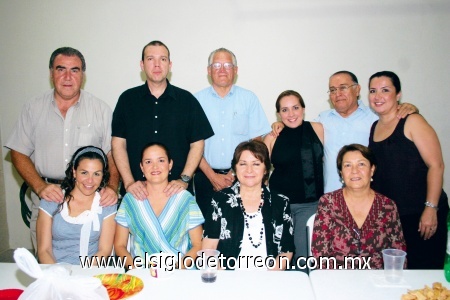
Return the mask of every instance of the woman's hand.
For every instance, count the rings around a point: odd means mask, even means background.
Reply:
[[[420,220],[419,227],[418,231],[419,231],[424,240],[430,239],[435,233],[437,228],[438,223],[437,220],[437,210],[433,208],[429,207],[425,207]]]

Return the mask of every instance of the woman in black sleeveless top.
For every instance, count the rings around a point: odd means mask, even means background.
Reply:
[[[270,134],[265,137],[264,141],[268,147],[274,169],[269,181],[269,186],[271,190],[281,193],[289,198],[294,225],[294,232],[295,254],[293,263],[294,267],[299,256],[307,257],[306,223],[309,217],[316,212],[318,200],[323,194],[323,129],[322,124],[313,122],[304,122],[303,118],[305,105],[301,95],[297,92],[289,90],[280,94],[276,102],[276,109],[285,127],[276,138]]]
[[[379,120],[372,125],[369,141],[369,146],[375,154],[378,164],[377,170],[373,178],[373,189],[395,201],[397,205],[407,246],[408,267],[412,269],[443,269],[446,250],[447,231],[446,220],[448,210],[447,194],[442,190],[444,166],[440,144],[436,133],[421,115],[415,114],[399,120],[396,116],[398,102],[401,97],[401,86],[399,78],[394,72],[384,71],[372,75],[369,82],[369,99],[371,108],[379,115]]]

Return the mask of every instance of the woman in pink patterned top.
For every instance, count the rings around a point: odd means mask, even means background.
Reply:
[[[352,144],[343,147],[340,151],[337,158],[337,167],[344,184],[343,188],[326,194],[320,198],[314,224],[312,243],[312,253],[315,258],[326,257],[330,260],[323,259],[316,262],[323,268],[365,268],[378,269],[383,268],[382,249],[393,248],[406,250],[406,246],[399,217],[395,203],[387,197],[373,191],[369,186],[376,167],[374,156],[370,149],[358,144]]]

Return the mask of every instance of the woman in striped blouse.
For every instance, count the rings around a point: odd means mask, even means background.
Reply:
[[[116,216],[116,231],[114,244],[116,255],[127,258],[126,266],[130,267],[132,261],[138,256],[144,261],[146,256],[162,252],[183,258],[183,262],[178,261],[179,267],[185,267],[184,260],[188,263],[193,261],[184,259],[187,257],[196,258],[197,251],[201,249],[201,242],[204,219],[194,197],[188,191],[184,190],[172,196],[168,197],[164,191],[168,184],[168,176],[173,164],[169,151],[162,143],[149,143],[142,151],[140,166],[144,176],[148,197],[143,201],[136,199],[129,192],[125,195]],[[131,238],[130,251],[126,250],[129,237]]]

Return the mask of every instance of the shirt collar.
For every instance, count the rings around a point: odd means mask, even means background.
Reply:
[[[235,91],[235,85],[233,84],[230,90],[227,95],[222,99],[224,99],[228,97],[233,95]],[[217,93],[211,84],[210,89],[210,93],[214,96],[218,98],[221,98]]]
[[[83,100],[84,95],[84,91],[82,90],[80,90],[80,95],[77,101],[74,105],[71,106],[76,107],[80,105],[80,102],[84,101]],[[55,93],[55,89],[53,89],[53,91],[51,95],[52,95],[51,98],[52,103],[56,108],[56,103],[54,93]]]
[[[171,97],[169,98],[175,99],[175,92],[173,87],[168,80],[167,78],[166,81],[167,85],[165,90],[161,96],[157,99],[162,99],[166,97]],[[154,97],[151,93],[149,86],[148,88],[147,80],[142,86],[142,96],[149,96]]]

